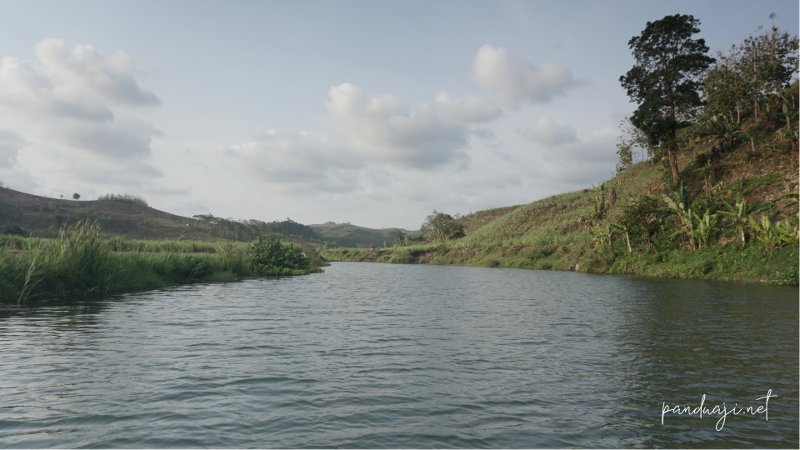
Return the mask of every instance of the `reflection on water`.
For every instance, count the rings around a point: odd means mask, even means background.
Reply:
[[[305,277],[190,286],[127,296],[79,306],[51,306],[0,312],[0,446],[5,447],[621,447],[798,447],[798,289],[690,281],[658,280],[566,273],[472,268],[338,263],[319,274]],[[707,405],[754,405],[770,388],[777,397],[770,400],[768,416],[729,416],[721,432],[714,429],[717,418],[667,414],[661,425],[662,403],[698,406],[704,393]]]

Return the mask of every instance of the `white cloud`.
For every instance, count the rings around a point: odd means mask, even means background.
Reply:
[[[90,45],[79,45],[69,50],[61,40],[47,39],[36,45],[37,64],[7,57],[0,59],[0,120],[12,127],[26,143],[24,158],[19,158],[20,169],[34,173],[49,185],[71,185],[78,179],[86,183],[117,185],[141,185],[162,175],[150,162],[153,139],[160,134],[153,126],[140,118],[130,107],[159,105],[159,97],[139,86],[135,64],[129,56],[120,52],[107,57]],[[57,167],[52,161],[60,161]]]
[[[58,39],[47,39],[36,45],[36,55],[40,62],[47,68],[49,75],[63,86],[74,88],[80,88],[107,99],[124,104],[135,105],[153,105],[161,103],[160,99],[154,94],[140,87],[135,77],[136,66],[131,57],[121,51],[107,57],[98,52],[93,45],[77,45],[71,50],[66,48],[64,42]]]
[[[571,72],[559,64],[549,63],[535,65],[525,60],[513,57],[506,49],[486,44],[479,49],[473,63],[473,78],[480,86],[496,95],[510,106],[516,108],[521,102],[544,103],[564,94],[567,89],[577,84]]]
[[[493,120],[503,113],[497,106],[484,100],[473,98],[462,100],[455,99],[446,93],[440,93],[429,103],[423,105],[414,111],[397,98],[390,95],[370,97],[353,85],[346,83],[330,88],[327,107],[343,135],[347,137],[351,145],[368,160],[398,164],[419,169],[432,169],[454,161],[463,160],[468,138],[477,124]]]
[[[557,146],[576,142],[577,138],[576,132],[572,127],[555,123],[551,118],[543,117],[538,120],[532,127],[521,128],[516,131],[524,137],[532,141],[548,146]]]
[[[398,98],[391,95],[370,97],[354,85],[345,83],[330,88],[326,106],[336,129],[328,134],[305,132],[269,131],[241,143],[228,147],[226,152],[237,169],[259,180],[284,189],[294,191],[337,193],[357,192],[374,197],[376,187],[389,182],[387,178],[375,174],[433,170],[449,165],[462,169],[469,160],[467,152],[472,136],[479,140],[492,138],[492,131],[478,126],[500,116],[502,112],[495,104],[476,98],[457,99],[446,93],[440,93],[431,101],[413,110]]]

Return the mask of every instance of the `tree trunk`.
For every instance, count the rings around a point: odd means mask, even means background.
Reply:
[[[675,144],[669,146],[668,153],[668,159],[672,181],[676,187],[680,185],[681,178],[678,167],[678,150],[677,145],[673,145]]]

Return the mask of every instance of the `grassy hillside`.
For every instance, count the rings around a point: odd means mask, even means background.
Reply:
[[[39,237],[56,237],[63,227],[87,220],[92,220],[107,234],[133,239],[160,240],[230,240],[249,241],[259,237],[275,237],[309,247],[318,246],[319,239],[303,230],[303,226],[290,221],[267,223],[252,221],[244,223],[208,216],[196,216],[201,219],[184,217],[157,210],[148,206],[142,201],[134,201],[123,196],[117,199],[86,201],[55,199],[28,194],[0,187],[0,234],[6,233]]]
[[[329,222],[322,224],[308,225],[323,241],[332,246],[347,247],[378,247],[394,245],[399,230],[406,234],[413,234],[413,232],[396,228],[378,229],[374,229],[356,226],[348,223],[340,223]]]
[[[467,235],[463,238],[426,244],[374,249],[327,249],[323,255],[334,260],[477,265],[714,279],[796,285],[798,276],[797,217],[798,158],[796,138],[783,129],[761,134],[759,140],[721,149],[709,140],[694,139],[680,156],[680,166],[687,187],[682,193],[699,217],[707,210],[714,221],[713,229],[708,233],[707,244],[691,246],[687,236],[680,232],[678,213],[669,209],[665,196],[677,197],[681,192],[672,188],[661,165],[649,162],[632,165],[601,186],[558,195],[527,204],[478,212],[461,218]],[[726,211],[725,202],[732,205],[743,199],[757,223],[744,222],[741,229]],[[782,244],[757,225],[759,220],[765,220],[774,227],[780,224],[791,224],[790,236],[793,243]],[[747,241],[743,246],[739,236],[743,228]],[[626,233],[631,246],[630,252],[625,238]]]

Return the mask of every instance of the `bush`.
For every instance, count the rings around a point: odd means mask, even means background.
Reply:
[[[643,196],[623,207],[621,216],[619,220],[620,224],[628,231],[632,246],[639,248],[643,247],[658,250],[665,250],[672,247],[669,235],[671,222],[670,218],[671,213],[658,198],[647,196]]]
[[[307,273],[312,270],[309,258],[299,249],[290,244],[287,245],[274,238],[264,239],[260,238],[251,244],[248,250],[248,260],[251,271],[257,275],[272,276],[293,275]]]

